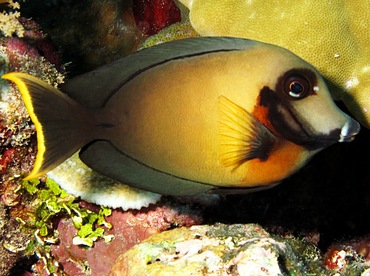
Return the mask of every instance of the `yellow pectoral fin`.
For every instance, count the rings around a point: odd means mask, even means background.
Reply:
[[[256,158],[263,160],[267,159],[271,148],[275,143],[277,139],[256,117],[244,109],[223,96],[218,97],[219,123],[219,132],[220,142],[221,158],[224,165],[234,167],[233,169],[235,169],[246,161]]]

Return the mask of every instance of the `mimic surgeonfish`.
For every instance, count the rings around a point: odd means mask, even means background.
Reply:
[[[16,82],[37,131],[38,151],[34,167],[27,179],[40,176],[52,169],[80,149],[80,159],[90,167],[100,173],[132,186],[162,194],[183,195],[207,192],[236,192],[246,188],[266,187],[276,184],[302,167],[315,153],[337,142],[352,141],[360,129],[360,125],[336,106],[321,76],[312,66],[289,51],[280,47],[246,39],[218,37],[201,37],[170,42],[139,51],[110,64],[70,80],[60,89],[67,94],[30,75],[22,73],[7,73],[3,78]]]

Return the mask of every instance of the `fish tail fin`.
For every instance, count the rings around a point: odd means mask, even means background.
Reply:
[[[24,73],[13,72],[2,75],[2,78],[12,81],[16,84],[20,92],[31,119],[36,127],[38,150],[35,163],[32,172],[24,179],[27,180],[41,176],[51,170],[64,161],[74,153],[86,143],[88,142],[87,132],[88,128],[85,123],[88,115],[87,109],[83,107],[56,88],[37,78]]]

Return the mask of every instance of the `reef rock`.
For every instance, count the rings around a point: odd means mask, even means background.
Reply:
[[[170,275],[181,272],[181,275],[282,275],[286,274],[295,275],[306,275],[313,272],[321,274],[322,270],[318,264],[320,254],[310,242],[304,240],[300,241],[304,246],[306,254],[302,255],[299,248],[296,244],[296,239],[292,238],[284,240],[273,236],[257,224],[237,224],[231,225],[217,224],[213,226],[206,225],[178,228],[152,236],[120,256],[114,265],[109,275]]]

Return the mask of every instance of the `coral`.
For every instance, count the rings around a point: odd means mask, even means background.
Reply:
[[[19,37],[23,37],[24,35],[24,26],[20,23],[18,19],[20,18],[20,12],[18,11],[2,11],[0,14],[0,29],[4,36],[9,37],[10,37],[14,34],[18,36]],[[0,4],[7,3],[10,8],[13,9],[20,9],[20,6],[18,2],[14,2],[13,0],[5,1],[7,0],[1,0]]]
[[[29,247],[33,242],[32,230],[24,227],[23,222],[29,218],[29,213],[33,212],[32,196],[22,193],[20,177],[32,169],[36,151],[35,130],[16,88],[11,84],[2,80],[0,89],[0,182],[1,208],[7,211],[1,213],[1,220],[3,224],[0,233],[1,246],[0,261],[1,273],[7,275],[11,269],[16,273],[18,269],[22,269],[22,265],[17,265],[17,268],[11,268],[18,262],[30,265],[25,259],[34,253],[33,249]],[[35,30],[37,24],[30,20],[23,20],[17,17],[18,30],[22,30],[10,37],[0,36],[0,75],[10,71],[19,71],[28,72],[37,76],[54,85],[61,83],[64,77],[53,64],[49,62],[43,54],[48,52],[34,46],[42,41],[47,46],[46,36],[25,30]],[[62,70],[61,63],[57,67]],[[0,17],[5,19],[4,14]],[[23,266],[23,270],[28,268]]]
[[[38,23],[43,25],[43,30],[50,35],[52,41],[62,49],[65,62],[70,63],[69,70],[69,77],[91,70],[97,67],[110,62],[135,51],[140,44],[145,40],[146,36],[137,28],[132,10],[132,0],[126,1],[107,0],[99,1],[90,0],[74,1],[56,1],[52,7],[45,5],[45,1],[39,0],[32,0],[22,4],[22,14],[30,17],[34,17],[38,18]]]
[[[325,253],[324,260],[324,265],[328,268],[339,273],[349,275],[354,275],[355,272],[359,273],[365,271],[370,271],[370,268],[368,268],[370,265],[370,258],[369,254],[370,248],[370,235],[360,237],[347,241],[337,242],[331,245]],[[350,272],[354,274],[350,274]]]
[[[120,1],[112,0],[96,1],[92,0],[74,1],[63,1],[58,5],[46,6],[42,0],[28,1],[21,6],[27,10],[23,14],[38,18],[40,24],[44,24],[44,30],[50,35],[54,42],[62,48],[65,60],[72,63],[69,69],[70,76],[93,69],[99,66],[110,62],[135,51],[145,40],[149,34],[153,34],[181,20],[180,13],[173,0],[138,0]],[[71,29],[71,22],[74,23]],[[176,29],[181,32],[180,28]]]
[[[31,236],[31,232],[24,231],[20,226],[20,223],[14,218],[7,214],[6,207],[1,201],[0,204],[0,264],[0,276],[6,276],[11,269],[18,260],[24,257],[27,257],[28,253],[26,251],[27,246],[30,241]]]
[[[189,10],[184,6],[180,3],[176,3],[181,13],[181,21],[173,24],[163,29],[154,35],[148,37],[140,47],[140,49],[145,48],[162,43],[186,38],[195,37],[200,36],[195,31],[191,25],[189,19]]]
[[[13,85],[5,81],[1,81],[0,94],[0,116],[1,120],[0,125],[0,161],[2,174],[1,177],[3,184],[8,182],[30,171],[35,154],[35,130],[21,99],[20,95]],[[30,43],[35,43],[40,39],[45,39],[34,36],[32,37],[25,37],[21,39],[16,37],[6,37],[0,38],[0,73],[3,74],[9,71],[22,71],[35,75],[56,86],[62,82],[64,77],[62,73],[59,73],[55,66],[44,58],[38,49],[33,47]]]
[[[167,275],[181,271],[186,271],[186,275],[313,275],[333,275],[336,271],[344,275],[368,275],[369,265],[350,247],[333,247],[323,256],[314,243],[306,238],[298,238],[288,234],[271,234],[259,225],[253,224],[232,224],[228,225],[222,224],[194,226],[188,228],[179,228],[156,234],[136,245],[118,258],[111,270],[110,275],[136,275],[140,272],[146,275]]]
[[[146,207],[151,203],[155,203],[162,197],[158,194],[149,192],[133,188],[124,184],[115,181],[99,174],[87,167],[79,158],[77,153],[46,175],[58,183],[69,193],[77,197],[79,196],[83,199],[89,202],[115,208],[122,208],[123,210],[132,209],[139,209],[144,206]]]

